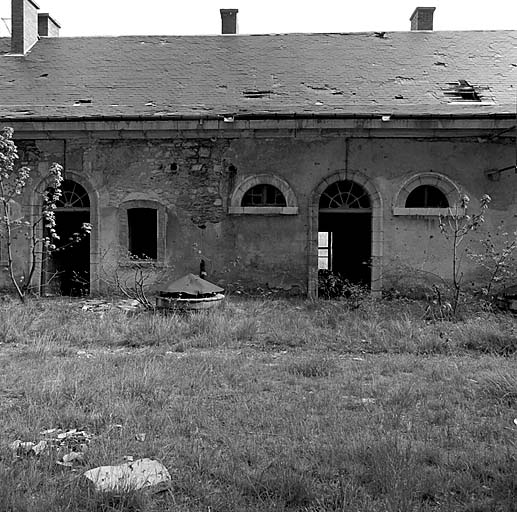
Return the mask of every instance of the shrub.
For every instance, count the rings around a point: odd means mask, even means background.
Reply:
[[[353,283],[346,279],[342,278],[340,274],[328,270],[320,269],[318,272],[318,295],[320,298],[329,299],[344,298],[348,300],[357,307],[360,305],[369,294],[368,288],[364,284]]]

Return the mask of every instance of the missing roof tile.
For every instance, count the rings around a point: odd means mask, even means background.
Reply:
[[[325,83],[321,85],[317,84],[309,84],[304,82],[300,83],[309,89],[318,92],[327,92],[331,94],[332,95],[344,95],[344,91]]]
[[[453,102],[481,102],[482,100],[481,96],[478,91],[476,87],[472,85],[465,80],[458,80],[458,82],[448,83],[449,88],[444,91],[445,96],[449,98]]]
[[[92,104],[92,99],[86,98],[80,98],[82,99],[77,99],[73,104],[74,107],[85,106],[83,105],[88,105]]]
[[[319,91],[324,91],[328,90],[328,85],[316,85],[308,84],[304,82],[301,83],[301,84],[312,90]]]
[[[245,98],[261,98],[268,97],[272,94],[272,90],[247,90],[242,92]]]

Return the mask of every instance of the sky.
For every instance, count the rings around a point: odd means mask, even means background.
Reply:
[[[486,2],[471,0],[431,0],[424,2],[415,0],[183,0],[35,0],[40,7],[40,12],[49,12],[61,25],[61,36],[67,37],[105,35],[178,35],[219,34],[221,29],[219,8],[238,8],[239,34],[311,32],[407,31],[410,27],[409,18],[416,6],[435,6],[434,30],[495,30],[508,29],[517,30],[517,0],[493,0]],[[0,0],[0,18],[10,18],[11,0]],[[0,36],[9,36],[5,23],[0,19]]]

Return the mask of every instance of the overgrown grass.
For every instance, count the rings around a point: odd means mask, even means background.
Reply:
[[[242,510],[367,511],[517,511],[517,425],[517,383],[514,345],[514,317],[493,315],[475,316],[459,322],[425,322],[418,303],[366,303],[353,311],[340,302],[264,301],[231,301],[218,311],[190,316],[143,313],[130,316],[115,309],[103,312],[82,311],[79,303],[63,301],[35,302],[26,307],[4,303],[0,308],[0,428],[0,511],[106,511],[117,510],[238,511]],[[126,456],[155,458],[166,465],[172,477],[171,487],[160,493],[141,492],[119,495],[95,494],[80,477],[87,468],[123,462]],[[8,445],[16,439],[37,441],[42,430],[55,427],[84,429],[95,435],[83,465],[72,470],[56,464],[59,452],[15,459]]]
[[[416,303],[367,301],[358,309],[349,309],[346,302],[250,301],[229,302],[219,310],[190,315],[171,314],[167,315],[145,312],[130,316],[115,308],[104,312],[82,311],[79,304],[68,301],[36,301],[22,309],[16,302],[0,306],[0,343],[19,343],[31,346],[36,350],[40,344],[46,350],[55,342],[61,351],[71,347],[167,347],[181,351],[190,348],[234,348],[244,346],[268,349],[314,347],[340,352],[435,354],[456,355],[471,353],[482,353],[498,355],[510,355],[517,352],[517,330],[513,317],[507,315],[482,313],[458,322],[443,321],[431,322],[424,319],[423,308]]]

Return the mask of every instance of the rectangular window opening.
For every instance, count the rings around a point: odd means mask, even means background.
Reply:
[[[158,238],[157,235],[157,210],[152,208],[133,208],[127,210],[128,230],[128,251],[131,258],[141,260],[157,260],[157,255]]]
[[[318,270],[331,270],[331,238],[332,232],[318,232]]]

